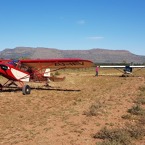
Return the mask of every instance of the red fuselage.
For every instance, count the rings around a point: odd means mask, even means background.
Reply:
[[[15,64],[2,62],[0,64],[0,75],[1,75],[6,78],[10,80],[17,81],[23,81],[22,78],[30,75],[28,74],[30,73],[26,72],[22,71],[22,70],[15,66]]]

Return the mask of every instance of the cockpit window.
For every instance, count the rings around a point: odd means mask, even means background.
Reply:
[[[20,60],[13,60],[9,62],[8,63],[14,66],[18,66],[17,65],[19,61]]]

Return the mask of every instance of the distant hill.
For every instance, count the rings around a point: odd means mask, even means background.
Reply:
[[[47,59],[54,58],[79,58],[92,60],[93,62],[102,63],[119,63],[126,62],[131,63],[129,62],[138,63],[145,63],[145,56],[136,55],[128,51],[124,50],[114,50],[102,49],[96,48],[88,50],[62,50],[50,48],[45,48],[39,47],[35,48],[29,47],[17,47],[13,49],[4,49],[4,50],[0,52],[0,58],[7,59],[18,59],[24,57],[22,58],[41,59],[49,58]]]

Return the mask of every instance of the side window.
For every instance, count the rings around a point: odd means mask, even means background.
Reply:
[[[21,70],[26,71],[28,70],[28,67],[22,64],[21,63],[20,68]]]

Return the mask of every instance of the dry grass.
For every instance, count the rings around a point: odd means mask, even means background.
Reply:
[[[104,141],[98,144],[103,145],[116,144],[116,145],[120,144],[118,145],[126,145],[133,144],[133,142],[132,141],[136,139],[136,140],[138,139],[142,139],[145,135],[145,128],[143,128],[143,126],[136,124],[132,125],[128,124],[123,128],[117,128],[109,129],[105,127],[100,130],[99,132],[94,135],[94,139],[95,138],[103,139]]]
[[[51,82],[51,87],[47,89],[40,87],[43,84],[31,84],[32,90],[31,95],[22,95],[22,92],[18,90],[13,91],[11,90],[6,90],[0,93],[0,145],[46,145],[94,145],[98,142],[100,142],[100,139],[96,139],[92,137],[92,133],[93,135],[103,127],[106,126],[110,128],[119,128],[123,126],[127,122],[132,122],[132,119],[128,120],[121,117],[132,107],[135,99],[138,96],[140,89],[144,84],[144,72],[139,72],[141,73],[136,76],[140,75],[142,77],[129,77],[125,78],[119,77],[121,75],[109,76],[103,76],[95,77],[95,69],[91,69],[81,70],[76,69],[76,70],[62,71],[57,72],[61,75],[67,76],[65,82],[59,82],[57,83]],[[100,69],[100,74],[105,74],[106,70]],[[140,123],[144,124],[144,119],[140,117]],[[109,73],[114,74],[114,70],[109,70]],[[40,89],[35,89],[35,87],[39,87]]]

